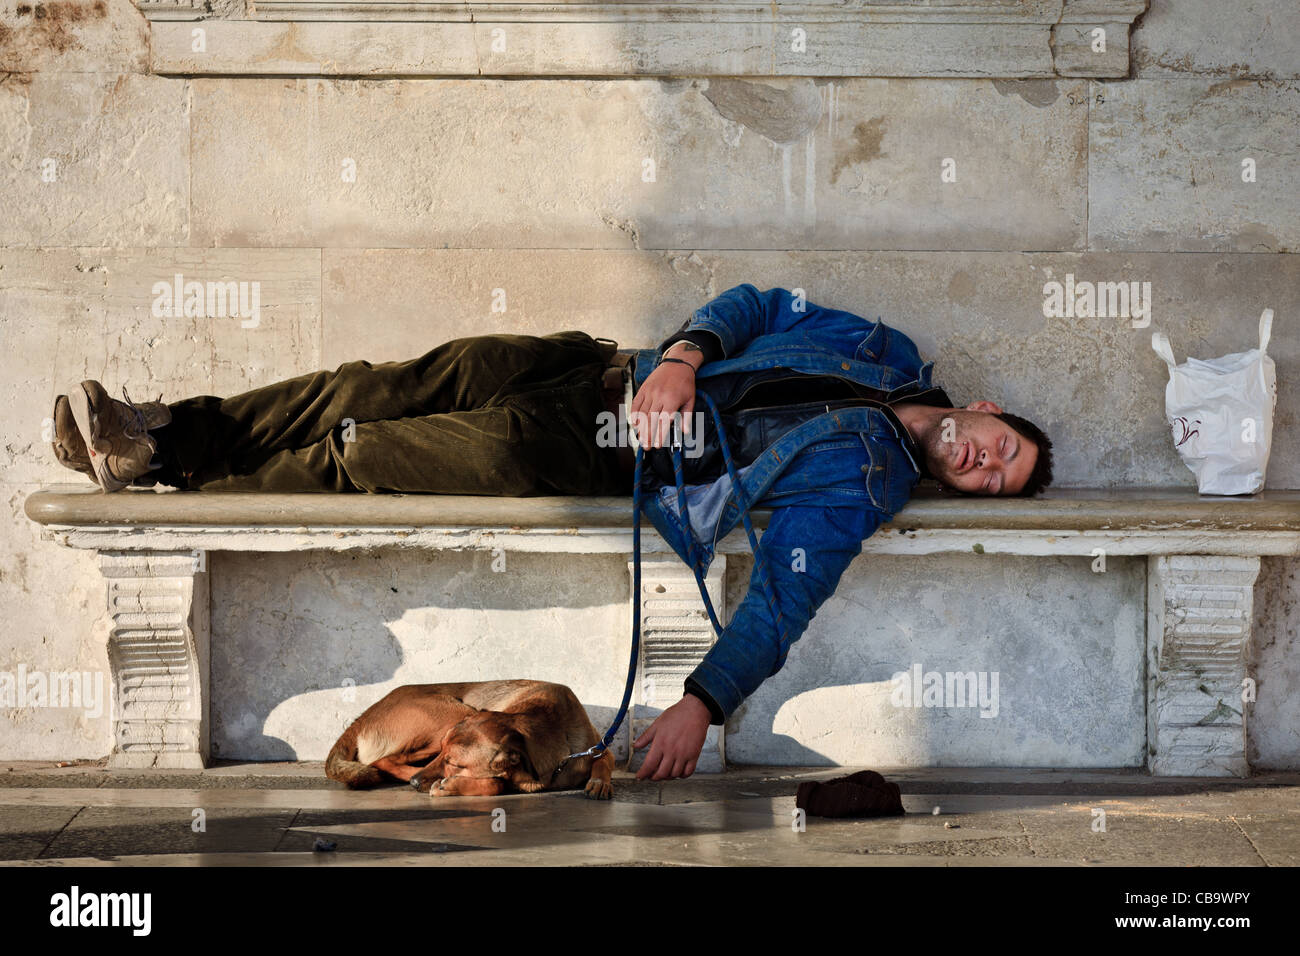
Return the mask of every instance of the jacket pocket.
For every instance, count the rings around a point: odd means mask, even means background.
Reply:
[[[881,322],[876,322],[870,331],[859,344],[855,353],[856,360],[871,363],[877,363],[885,350],[888,331],[887,327]]]
[[[866,450],[867,463],[862,466],[864,483],[869,497],[874,507],[886,515],[892,517],[888,492],[891,466],[890,456],[887,449],[878,443],[871,441],[871,436],[860,432],[859,437]]]

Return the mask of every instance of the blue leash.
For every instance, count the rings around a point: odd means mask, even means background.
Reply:
[[[631,652],[623,699],[614,721],[600,741],[587,750],[569,755],[562,760],[552,775],[552,782],[570,760],[586,756],[599,757],[611,744],[628,711],[639,657],[641,625],[641,573],[640,524],[642,503],[641,486],[643,450],[638,441],[635,457],[633,501],[633,599]],[[745,495],[726,438],[721,416],[713,399],[706,393],[698,392],[704,399],[712,414],[725,464],[755,560],[757,572],[774,619],[784,637],[785,627],[774,594],[766,563],[759,549],[749,512],[751,506]],[[674,420],[671,450],[679,509],[685,534],[687,554],[708,615],[716,634],[721,637],[723,630],[705,586],[703,555],[691,528],[685,494],[682,460],[682,444],[678,423]]]

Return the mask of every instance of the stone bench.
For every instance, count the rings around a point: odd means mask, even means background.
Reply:
[[[24,509],[46,538],[68,547],[95,550],[107,584],[106,638],[112,675],[114,740],[111,767],[204,767],[209,753],[209,598],[206,555],[212,551],[291,551],[393,548],[631,554],[630,498],[500,498],[465,496],[226,494],[131,491],[108,495],[86,486],[54,486],[29,495]],[[1272,491],[1241,498],[1203,497],[1184,489],[1061,489],[1032,500],[960,497],[922,493],[863,545],[864,554],[928,555],[945,553],[1147,558],[1147,747],[1149,771],[1162,775],[1247,775],[1243,695],[1253,614],[1253,589],[1262,555],[1300,555],[1300,491]],[[690,572],[643,518],[642,606],[645,618],[638,704],[664,707],[680,698],[681,683],[715,639]],[[722,582],[727,555],[750,550],[739,528],[720,544],[707,583],[721,620],[726,620]],[[712,728],[698,770],[721,770],[725,755],[722,728]],[[638,735],[649,719],[637,718],[622,732]],[[763,529],[769,513],[755,510],[755,526]]]

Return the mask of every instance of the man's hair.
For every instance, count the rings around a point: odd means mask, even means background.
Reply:
[[[1038,452],[1035,465],[1023,489],[1011,497],[1033,497],[1053,480],[1052,442],[1043,431],[1031,422],[1021,417],[1006,412],[995,414],[995,417],[1004,422],[1037,446]]]

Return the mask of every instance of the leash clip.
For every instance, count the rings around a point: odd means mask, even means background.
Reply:
[[[588,756],[598,756],[607,748],[602,740],[590,747],[585,751],[571,754],[565,757],[557,766],[551,777],[552,784],[563,769],[571,759],[580,758]]]

